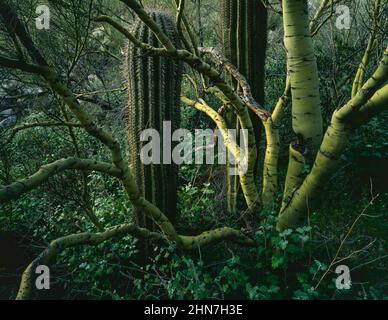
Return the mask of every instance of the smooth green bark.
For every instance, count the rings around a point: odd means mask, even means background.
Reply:
[[[320,100],[318,71],[309,25],[308,9],[306,0],[283,0],[284,41],[287,52],[287,60],[288,72],[291,84],[292,104],[292,125],[299,142],[308,153],[310,158],[315,155],[322,140],[322,132],[323,132]]]

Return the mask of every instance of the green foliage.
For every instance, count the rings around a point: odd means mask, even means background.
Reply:
[[[258,248],[242,251],[235,248],[229,248],[229,253],[225,252],[225,245],[219,245],[219,249],[213,249],[201,251],[192,255],[178,255],[174,247],[155,247],[152,261],[144,267],[138,267],[137,271],[141,273],[141,277],[133,278],[133,285],[122,298],[129,299],[158,299],[162,298],[175,299],[221,299],[232,298],[255,299],[275,299],[288,298],[301,299],[326,297],[325,290],[330,286],[330,276],[327,282],[321,284],[320,290],[314,290],[313,286],[326,269],[326,265],[314,259],[310,265],[303,265],[310,256],[310,227],[299,228],[295,231],[287,230],[279,235],[275,230],[276,217],[269,215],[266,224],[262,223],[256,237]],[[296,274],[292,270],[296,266],[302,266]]]
[[[217,213],[219,213],[221,208],[217,208],[217,204],[214,200],[216,196],[216,192],[210,184],[211,183],[205,183],[201,186],[197,186],[189,184],[182,187],[179,193],[179,202],[180,214],[178,222],[179,222],[183,229],[189,230],[192,232],[196,232],[205,229],[214,224],[214,221],[217,220]],[[207,211],[211,214],[204,215],[203,212],[205,212]],[[186,227],[190,226],[190,228]]]
[[[387,299],[387,251],[388,201],[387,180],[387,115],[382,114],[352,135],[352,147],[342,157],[337,174],[330,181],[323,200],[309,216],[309,226],[277,233],[275,227],[277,216],[272,212],[264,212],[250,234],[257,241],[257,248],[247,249],[228,243],[183,254],[174,247],[157,243],[151,245],[151,259],[145,262],[140,251],[141,242],[130,237],[110,240],[96,247],[80,247],[66,249],[52,268],[54,282],[50,298],[127,299],[228,299]],[[0,298],[13,298],[18,279],[12,275],[11,284],[5,282],[9,274],[17,274],[54,239],[69,234],[96,230],[84,213],[89,207],[105,227],[132,222],[133,210],[117,181],[101,174],[87,173],[88,198],[83,197],[84,180],[80,172],[65,172],[54,177],[16,201],[0,207],[0,239],[9,233],[18,239],[14,255],[27,255],[26,260],[16,264],[12,270],[4,272],[0,264]],[[122,128],[124,97],[123,91],[107,92],[111,88],[120,88],[123,80],[117,75],[122,66],[120,51],[124,38],[109,27],[96,26],[81,18],[89,14],[89,1],[76,0],[66,7],[57,1],[52,1],[52,23],[50,31],[41,32],[34,29],[33,5],[25,1],[13,1],[39,47],[45,47],[44,55],[53,64],[74,92],[83,93],[94,102],[83,101],[83,106],[99,124],[110,128],[126,148],[126,134]],[[233,216],[225,214],[224,168],[184,165],[179,168],[179,178],[184,182],[178,192],[178,200],[169,200],[170,204],[178,204],[180,213],[176,225],[180,234],[196,234],[217,226],[245,227],[241,212]],[[145,125],[147,119],[179,119],[178,88],[182,67],[167,59],[147,56],[139,50],[132,50],[132,66],[125,71],[127,77],[133,70],[132,87],[142,85],[141,94],[152,93],[142,100],[136,95],[136,110],[128,114],[128,128],[159,127],[153,124]],[[332,111],[347,101],[355,68],[363,51],[363,43],[354,35],[368,30],[356,26],[347,32],[331,28],[329,23],[315,38],[316,53],[319,67],[323,110],[326,124]],[[8,146],[0,145],[0,184],[5,185],[34,173],[41,165],[63,157],[76,155],[75,146],[67,127],[37,128],[20,131]],[[18,123],[64,121],[60,103],[40,80],[27,75],[0,70],[0,75],[4,85],[17,81],[7,94],[21,96],[13,104],[20,109]],[[285,54],[281,45],[281,16],[271,12],[266,69],[266,107],[271,108],[283,92],[285,79]],[[335,264],[328,269],[349,227],[370,200],[371,193],[381,195],[359,221],[340,252],[339,258],[351,268],[352,286],[350,290],[337,290],[335,286]],[[111,159],[105,148],[77,127],[74,136],[82,157],[105,161]],[[192,108],[184,107],[180,126],[190,130],[215,127],[209,119]],[[213,46],[220,40],[213,37],[216,13],[214,0],[201,1],[210,14],[202,18],[206,45]],[[291,116],[288,108],[281,128],[283,159],[288,159],[287,148],[290,138]],[[135,21],[134,30],[142,41],[160,46],[149,30]],[[117,16],[123,13],[122,7],[111,1],[97,1],[99,8],[91,13],[114,11]],[[154,13],[163,29],[178,40],[171,19],[159,13]],[[195,5],[189,1],[186,12],[191,23],[200,30]],[[13,48],[12,39],[2,37],[1,48]],[[185,87],[184,94],[191,97],[195,95],[190,85]],[[155,94],[158,84],[164,86],[164,96]],[[284,161],[281,162],[279,181],[283,181]],[[166,188],[158,187],[160,194],[172,186],[169,179]],[[219,107],[215,100],[205,97],[211,106]],[[0,141],[4,141],[9,132],[2,131]],[[165,0],[163,6],[173,8],[171,1]],[[147,0],[144,4],[159,4],[157,0]],[[144,99],[148,100],[150,108],[146,110]],[[76,120],[65,110],[71,122]],[[224,1],[235,6],[238,1]],[[381,50],[377,47],[374,53],[377,57]],[[240,9],[249,1],[241,1]],[[95,96],[87,93],[103,91]],[[375,67],[370,63],[367,73]],[[43,91],[42,95],[28,94]],[[138,120],[143,115],[144,123]]]

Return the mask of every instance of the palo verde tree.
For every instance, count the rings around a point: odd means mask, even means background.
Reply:
[[[355,130],[388,108],[388,47],[383,53],[379,64],[366,82],[365,65],[371,59],[364,59],[357,74],[352,96],[348,101],[334,110],[330,123],[327,127],[323,127],[317,65],[312,38],[321,25],[310,19],[306,0],[282,0],[282,10],[284,33],[284,42],[287,53],[287,78],[284,94],[273,108],[261,105],[254,97],[249,81],[218,49],[198,47],[194,32],[185,14],[185,0],[177,1],[176,25],[185,49],[179,48],[160,23],[151,16],[138,0],[120,0],[153,34],[159,42],[151,43],[131,32],[118,20],[108,15],[100,15],[92,20],[97,24],[108,24],[149,56],[161,57],[184,63],[197,75],[204,94],[193,97],[181,96],[181,102],[205,114],[215,123],[221,134],[225,146],[235,158],[248,164],[239,173],[239,181],[246,204],[251,213],[259,217],[263,209],[279,208],[277,231],[293,228],[306,221],[308,210],[313,208],[324,185],[335,172],[337,164]],[[73,157],[60,159],[44,165],[35,173],[0,188],[0,204],[14,200],[61,172],[71,170],[94,171],[114,177],[120,182],[128,200],[134,208],[140,210],[159,227],[159,231],[150,230],[130,224],[118,225],[104,229],[97,233],[75,233],[55,240],[25,269],[17,298],[25,299],[31,295],[34,267],[39,264],[54,264],[57,256],[64,248],[85,245],[96,245],[111,238],[131,235],[139,238],[172,243],[180,250],[189,250],[227,240],[246,246],[256,246],[251,235],[227,226],[207,231],[195,236],[182,235],[178,233],[168,214],[142,195],[134,177],[137,173],[130,170],[119,141],[104,128],[98,125],[91,115],[86,112],[80,101],[61,78],[55,67],[48,63],[41,48],[34,41],[16,12],[6,0],[0,0],[0,16],[10,38],[14,40],[14,50],[0,53],[0,67],[14,69],[39,77],[66,105],[77,121],[76,125],[84,129],[88,134],[102,143],[110,151],[111,160],[103,162],[89,158]],[[277,195],[280,191],[278,182],[279,130],[285,111],[287,101],[291,96],[292,123],[295,139],[290,146],[290,155],[282,203],[276,203]],[[247,150],[243,152],[236,140],[228,132],[229,127],[222,113],[211,105],[209,95],[215,96],[233,112],[241,128],[246,131]],[[265,133],[266,149],[264,155],[262,181],[259,189],[254,173],[258,155],[255,138],[255,129],[250,115],[252,111],[260,119]],[[332,9],[333,1],[323,1],[314,17],[321,17],[322,13]],[[375,7],[376,25],[379,25],[381,3],[377,0]],[[241,90],[237,90],[226,80],[230,76]]]

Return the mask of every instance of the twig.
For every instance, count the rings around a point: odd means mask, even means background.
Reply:
[[[380,196],[378,195],[374,196],[373,196],[371,200],[367,205],[357,217],[353,223],[345,236],[341,242],[341,243],[334,257],[329,266],[315,287],[315,290],[317,290],[320,284],[330,270],[333,265],[338,263],[337,259],[347,239],[350,235],[354,228],[357,223],[371,205],[373,205],[374,201]]]

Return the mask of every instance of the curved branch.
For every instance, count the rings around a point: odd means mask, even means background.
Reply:
[[[280,146],[280,137],[279,128],[274,122],[272,116],[265,121],[263,123],[264,128],[266,136],[266,145],[263,168],[263,179],[262,194],[263,204],[265,208],[270,208],[275,202],[276,193],[278,192],[278,165]]]
[[[360,109],[375,93],[388,79],[388,46],[385,50],[384,54],[379,66],[371,77],[362,87],[352,99],[344,106],[338,110],[337,115],[338,118],[345,121],[350,118],[357,113]]]
[[[222,227],[214,230],[206,231],[196,236],[180,236],[181,241],[182,245],[182,249],[186,250],[190,250],[210,245],[213,245],[222,241],[232,241],[244,246],[252,247],[256,247],[256,242],[252,239],[243,234],[241,231],[228,227]]]
[[[355,116],[351,120],[352,126],[356,128],[368,122],[372,118],[382,112],[388,110],[388,84],[376,91],[376,92],[368,101],[364,106],[362,106]]]
[[[224,141],[224,145],[238,163],[249,163],[249,158],[250,148],[248,145],[248,150],[241,150],[240,147],[229,133],[227,125],[224,119],[217,111],[213,109],[202,99],[195,101],[185,97],[181,97],[181,101],[185,104],[193,107],[200,111],[206,113],[216,124],[221,134]],[[247,171],[245,172],[240,172],[239,176],[240,178],[240,183],[246,201],[249,208],[253,208],[257,203],[257,199],[258,195],[257,192],[256,187],[252,181],[251,172]]]
[[[256,102],[252,95],[251,89],[249,84],[246,78],[240,73],[236,67],[231,64],[228,60],[220,51],[215,48],[210,47],[208,48],[199,48],[200,53],[208,53],[212,55],[229,73],[239,84],[242,88],[242,92],[240,96],[244,103],[249,107],[251,111],[258,115],[260,119],[264,121],[268,119],[272,115],[268,111],[263,109],[263,108],[260,104]]]
[[[121,33],[136,46],[144,50],[148,53],[151,54],[160,55],[164,55],[167,53],[165,48],[156,48],[152,46],[147,43],[144,43],[140,41],[135,37],[126,29],[120,24],[108,16],[104,15],[102,15],[94,19],[94,21],[99,22],[103,22],[107,23],[113,27],[115,29]]]
[[[17,181],[9,185],[0,187],[0,203],[4,203],[18,198],[23,194],[39,186],[52,176],[69,169],[96,171],[108,174],[117,177],[121,177],[122,171],[108,163],[100,162],[88,159],[82,159],[70,157],[69,158],[61,159],[49,164],[43,166],[34,174],[26,178]]]
[[[138,227],[132,224],[118,225],[100,233],[82,233],[65,236],[52,241],[46,249],[34,260],[30,263],[23,273],[16,299],[21,300],[29,299],[34,288],[33,283],[36,266],[42,265],[49,266],[55,264],[57,257],[64,249],[77,246],[86,245],[91,245],[96,246],[112,238],[130,235],[135,237],[152,241],[166,241],[166,237],[162,233],[152,232],[147,229]],[[237,230],[227,227],[207,231],[197,236],[179,236],[181,240],[181,244],[180,248],[184,250],[191,250],[206,246],[215,244],[225,240],[233,241],[241,245],[251,247],[256,246],[256,242]]]
[[[186,97],[181,97],[181,102],[189,106],[193,107],[209,116],[217,126],[223,138],[225,147],[228,149],[235,158],[235,159],[239,159],[240,155],[240,148],[237,144],[232,135],[229,134],[227,125],[224,119],[217,111],[213,109],[202,99],[195,101],[190,99]]]
[[[275,126],[280,126],[280,124],[284,114],[286,104],[290,98],[291,92],[291,85],[290,78],[291,77],[287,76],[285,89],[283,94],[278,100],[272,113],[272,120]]]
[[[58,256],[64,249],[77,246],[86,245],[96,246],[112,238],[121,237],[128,235],[151,241],[166,241],[165,237],[162,233],[152,232],[147,229],[138,227],[133,224],[118,225],[100,233],[82,233],[65,236],[52,241],[46,249],[35,259],[30,263],[23,273],[16,300],[25,300],[30,298],[34,287],[33,283],[36,267],[40,265],[50,266],[55,264]],[[184,250],[191,250],[206,246],[215,244],[225,240],[232,241],[244,246],[252,247],[256,247],[256,242],[237,230],[228,227],[224,227],[204,232],[197,236],[180,236],[182,245],[179,247]]]
[[[151,240],[160,240],[165,239],[163,235],[159,233],[149,231],[149,230],[137,227],[132,224],[126,224],[124,225],[119,225],[100,233],[82,233],[65,236],[52,241],[49,245],[35,260],[30,263],[23,273],[16,299],[19,300],[25,300],[30,298],[34,286],[33,281],[35,270],[38,265],[44,265],[49,266],[55,263],[59,253],[66,248],[83,245],[91,245],[95,246],[105,241],[114,237],[122,237],[126,235],[132,235],[141,238]]]
[[[5,145],[9,143],[10,143],[17,133],[23,130],[36,127],[57,127],[61,126],[70,127],[82,127],[82,125],[80,124],[74,123],[60,122],[56,123],[50,122],[41,122],[39,123],[27,123],[17,126],[13,128],[11,133],[4,143],[2,144]]]

